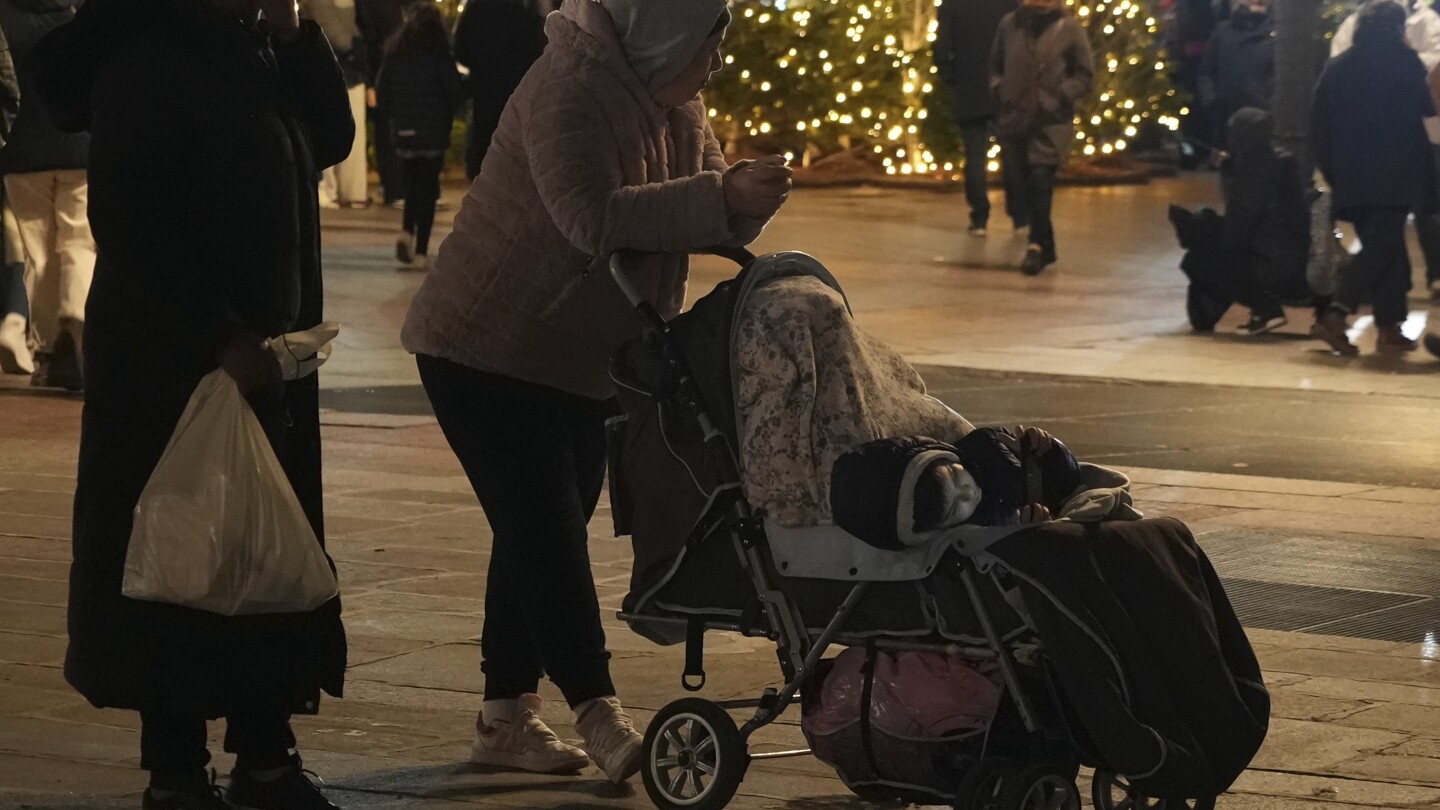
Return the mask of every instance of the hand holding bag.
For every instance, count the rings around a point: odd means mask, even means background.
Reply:
[[[136,506],[121,590],[129,598],[175,604],[229,616],[253,614],[305,612],[319,607],[339,593],[335,574],[259,422],[230,377],[220,369],[201,379]]]

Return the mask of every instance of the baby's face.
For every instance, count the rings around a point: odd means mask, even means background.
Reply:
[[[971,473],[958,463],[939,465],[936,469],[936,474],[941,484],[944,502],[947,510],[940,524],[943,529],[961,525],[972,516],[980,503],[982,495],[981,489]]]

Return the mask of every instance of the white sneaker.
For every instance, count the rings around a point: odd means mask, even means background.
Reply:
[[[531,693],[514,700],[486,701],[484,712],[476,719],[476,737],[470,761],[475,764],[542,773],[577,773],[589,764],[589,757],[580,749],[562,742],[554,732],[538,718],[543,699]]]
[[[583,747],[590,758],[607,776],[612,783],[620,784],[639,771],[643,750],[643,737],[634,727],[616,697],[593,699],[577,707],[577,730],[583,738]]]
[[[33,356],[27,342],[27,320],[20,315],[12,313],[5,316],[0,323],[0,372],[8,374],[34,374]]]

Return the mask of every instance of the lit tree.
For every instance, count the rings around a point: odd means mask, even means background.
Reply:
[[[954,171],[952,152],[958,144],[945,114],[931,119],[930,102],[942,100],[930,49],[935,30],[935,0],[736,0],[733,7],[736,19],[726,40],[727,70],[718,75],[708,95],[716,131],[729,141],[754,140],[757,145],[809,158],[862,147],[891,174]],[[1077,113],[1077,155],[1111,154],[1124,151],[1140,130],[1151,124],[1176,130],[1182,104],[1169,83],[1169,71],[1157,40],[1159,23],[1146,8],[1147,0],[1064,0],[1088,31],[1096,58],[1097,85]]]
[[[727,139],[750,139],[808,158],[866,145],[893,173],[931,168],[934,162],[920,143],[920,127],[928,115],[924,102],[936,78],[927,43],[933,38],[933,7],[930,0],[739,0],[732,6],[737,20],[726,40],[727,70],[718,75],[708,94],[716,129]]]
[[[1178,116],[1187,113],[1170,80],[1170,69],[1158,40],[1159,24],[1146,0],[1066,0],[1066,5],[1086,28],[1095,61],[1096,80],[1090,96],[1077,106],[1076,150],[1079,155],[1113,154],[1124,151],[1143,128],[1152,123],[1174,131],[1180,126]]]

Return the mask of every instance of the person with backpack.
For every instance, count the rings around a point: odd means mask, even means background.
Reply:
[[[463,101],[464,87],[452,55],[447,31],[439,9],[431,0],[421,0],[406,7],[406,22],[386,46],[384,62],[376,81],[380,104],[388,111],[391,140],[402,167],[402,181],[407,193],[401,233],[397,240],[397,257],[409,270],[428,270],[429,241],[440,193],[440,178],[456,112]]]

